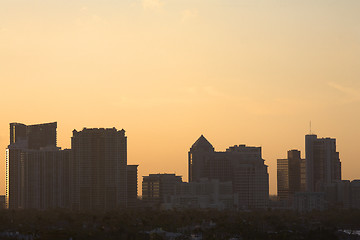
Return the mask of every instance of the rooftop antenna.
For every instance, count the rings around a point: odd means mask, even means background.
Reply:
[[[311,120],[310,122],[310,135],[312,134],[312,129],[311,128],[312,128],[311,124]]]

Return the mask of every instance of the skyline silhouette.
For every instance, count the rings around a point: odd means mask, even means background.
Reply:
[[[129,164],[139,164],[139,177],[155,172],[174,172],[187,178],[187,152],[192,143],[203,133],[218,151],[224,151],[228,146],[243,144],[262,147],[264,159],[269,167],[270,193],[276,194],[276,160],[286,157],[286,151],[295,148],[305,153],[304,135],[309,133],[309,121],[312,120],[312,132],[323,137],[336,137],[342,165],[343,179],[355,179],[359,177],[358,140],[360,136],[360,79],[359,57],[360,1],[298,1],[208,0],[200,0],[78,1],[37,0],[33,2],[3,0],[0,11],[0,105],[2,116],[0,120],[0,149],[5,149],[9,139],[8,123],[17,121],[27,123],[59,121],[58,146],[70,148],[71,130],[86,127],[116,127],[126,129],[129,136],[128,152]],[[5,194],[5,156],[0,165],[0,194]]]
[[[202,135],[195,141],[188,153],[188,175],[182,175],[183,178],[190,182],[193,175],[194,180],[199,180],[203,177],[210,178],[218,178],[222,180],[230,181],[233,177],[231,173],[238,161],[248,160],[252,159],[254,166],[259,165],[258,161],[264,162],[267,186],[269,180],[268,167],[266,161],[262,157],[262,147],[251,147],[244,145],[235,145],[226,149],[226,151],[216,151],[212,144]],[[15,148],[23,148],[33,150],[43,149],[46,151],[54,151],[62,148],[57,146],[57,122],[51,122],[32,125],[26,125],[22,123],[10,123],[9,145],[10,149]],[[84,128],[79,132],[75,128],[73,131],[72,142],[80,133],[84,132],[84,139],[94,135],[91,139],[100,136],[106,132],[111,132],[117,129],[113,128]],[[205,157],[214,162],[209,165],[209,169],[197,165],[192,166],[193,158],[203,159]],[[332,138],[317,138],[318,145],[325,141],[329,143],[332,147],[332,151],[336,151],[336,139]],[[340,175],[334,178],[341,180],[347,178],[341,178],[341,164],[339,158],[339,152],[335,152],[339,166],[336,171]],[[316,139],[317,135],[311,134],[307,134],[304,139]],[[138,195],[141,196],[142,188],[138,182]],[[127,137],[125,137],[125,147],[123,151],[127,152]],[[161,173],[155,169],[155,171],[149,171],[149,174]],[[279,162],[277,165],[277,179],[279,176]],[[301,154],[298,150],[293,150],[287,152],[297,151],[300,158]],[[170,170],[165,173],[171,173],[176,172],[175,170]],[[123,129],[118,133],[125,134],[125,130]],[[147,175],[139,175],[139,183],[142,177]],[[81,147],[86,149],[90,146],[85,145]],[[301,184],[305,184],[305,180],[301,179]],[[138,165],[133,165],[137,171]],[[333,171],[327,174],[334,175]],[[202,150],[197,154],[197,149]],[[265,190],[267,195],[270,190]],[[304,185],[301,190],[305,191]],[[259,176],[254,178],[260,180]],[[83,140],[78,143],[83,144]],[[94,166],[99,163],[94,162]],[[315,176],[320,177],[317,173]],[[215,169],[223,169],[219,171]],[[234,155],[231,158],[230,154]],[[221,162],[216,162],[221,159]],[[230,167],[231,164],[235,166]],[[210,175],[205,175],[210,173]],[[279,186],[277,181],[277,186]],[[105,131],[104,133],[100,132]],[[63,149],[70,150],[72,149]],[[209,173],[205,172],[210,171]],[[299,169],[300,172],[300,164]]]

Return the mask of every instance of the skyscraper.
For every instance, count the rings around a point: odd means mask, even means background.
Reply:
[[[10,144],[6,151],[6,193],[7,207],[13,209],[36,208],[36,209],[65,208],[69,207],[70,201],[70,177],[69,173],[70,155],[70,150],[60,150],[56,145],[56,134],[57,122],[51,123],[32,125],[27,125],[19,123],[10,123]]]
[[[333,182],[337,180],[341,180],[341,163],[339,158],[339,154],[336,150],[336,139],[330,138],[317,138],[317,135],[305,135],[306,164],[306,190],[311,192],[318,191],[322,191],[324,186]]]
[[[123,129],[118,131],[116,128],[95,128],[89,129],[85,128],[81,131],[73,130],[72,145],[72,180],[73,184],[72,195],[72,208],[82,210],[106,210],[120,208],[125,208],[127,204],[127,138]]]
[[[278,196],[280,200],[292,200],[293,194],[296,192],[304,191],[306,189],[302,189],[301,179],[303,163],[306,159],[301,159],[300,151],[296,150],[289,150],[287,159],[277,159],[277,186]]]
[[[239,199],[238,206],[241,208],[262,208],[267,207],[269,195],[269,187],[267,167],[264,163],[261,154],[261,147],[249,147],[242,145],[229,147],[225,152],[216,152],[210,143],[202,134],[199,139],[193,144],[189,152],[189,182],[200,181],[201,178],[216,179],[223,182],[230,181],[232,182],[234,193],[238,193]]]

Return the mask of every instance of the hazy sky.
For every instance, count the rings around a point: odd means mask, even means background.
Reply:
[[[139,164],[139,186],[144,174],[166,172],[182,175],[187,181],[187,151],[202,133],[212,143],[216,150],[225,150],[229,145],[242,144],[262,146],[263,156],[269,168],[271,193],[276,193],[276,158],[285,158],[288,149],[300,149],[304,157],[304,135],[309,132],[309,122],[312,121],[313,131],[322,137],[335,137],[341,155],[343,179],[360,178],[360,158],[358,152],[360,140],[360,0],[311,0],[4,0],[0,0],[0,147],[3,151],[0,179],[0,194],[5,194],[5,149],[9,141],[9,121],[30,124],[58,121],[58,146],[69,148],[73,128],[79,130],[85,127],[116,127],[128,131],[128,164]]]

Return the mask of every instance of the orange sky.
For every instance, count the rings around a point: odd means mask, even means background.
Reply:
[[[187,178],[187,151],[202,133],[212,143],[216,150],[225,150],[229,145],[244,144],[263,147],[263,159],[269,167],[271,193],[276,193],[276,159],[286,157],[287,150],[295,148],[304,151],[304,135],[309,132],[309,121],[312,121],[313,131],[321,137],[336,137],[341,159],[344,179],[360,178],[360,166],[358,153],[360,134],[360,11],[360,0],[341,1],[323,0],[316,1],[246,0],[76,0],[70,1],[44,0],[1,0],[0,15],[0,104],[1,108],[0,129],[0,148],[4,150],[1,167],[0,195],[5,193],[5,149],[9,141],[9,122],[20,122],[31,124],[58,121],[58,145],[68,149],[73,128],[80,130],[84,127],[116,127],[128,131],[128,164],[139,164],[139,178],[150,173],[174,172]]]

